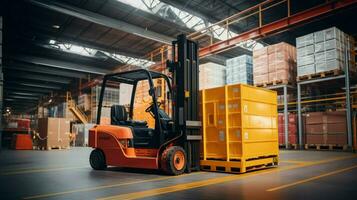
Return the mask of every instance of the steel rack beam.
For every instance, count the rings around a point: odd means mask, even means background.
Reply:
[[[226,50],[234,47],[238,44],[245,41],[251,39],[253,40],[263,38],[274,34],[283,32],[291,29],[299,25],[305,24],[311,22],[317,18],[326,16],[334,11],[351,6],[357,3],[357,0],[340,0],[338,1],[328,1],[325,3],[307,10],[302,11],[271,23],[258,27],[240,34],[227,40],[218,42],[209,46],[201,48],[199,52],[200,58]],[[247,10],[252,10],[252,8],[248,8]]]

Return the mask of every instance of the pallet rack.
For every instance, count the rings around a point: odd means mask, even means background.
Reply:
[[[288,93],[288,90],[294,90],[295,88],[295,86],[290,84],[283,84],[281,85],[273,85],[265,87],[265,88],[273,90],[276,90],[278,93],[282,91],[283,93],[283,112],[285,120],[284,121],[284,125],[285,143],[285,148],[288,149],[289,147],[289,143],[288,138],[289,140],[288,133],[288,101],[287,97]]]
[[[346,92],[345,90],[346,95],[345,96],[346,106],[347,138],[347,142],[348,148],[352,148],[352,129],[351,125],[352,121],[351,103],[350,98],[351,98],[350,91],[350,63],[346,62],[347,64],[345,65],[344,74],[336,76],[319,78],[320,79],[312,79],[300,81],[297,82],[297,100],[298,122],[298,130],[299,148],[302,148],[304,144],[303,143],[303,136],[302,117],[302,113],[301,88],[304,85],[308,85],[314,83],[319,83],[344,79],[344,85]],[[324,101],[324,99],[318,99],[313,102],[320,102]],[[348,52],[346,49],[345,55],[347,61]]]

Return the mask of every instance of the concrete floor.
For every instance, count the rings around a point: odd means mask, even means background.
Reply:
[[[73,200],[94,199],[215,199],[302,199],[357,199],[357,154],[341,152],[315,151],[281,151],[280,158],[280,165],[275,168],[261,170],[244,174],[234,174],[203,172],[198,172],[175,177],[162,175],[154,171],[143,171],[115,168],[111,168],[106,171],[95,171],[90,168],[88,159],[91,148],[75,148],[70,150],[32,151],[16,151],[4,150],[0,152],[0,199],[69,199]]]

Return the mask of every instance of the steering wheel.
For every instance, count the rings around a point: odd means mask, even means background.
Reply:
[[[145,112],[151,112],[153,108],[154,104],[155,103],[151,103],[151,105],[145,109]],[[157,102],[157,106],[159,107],[163,104],[161,102]]]

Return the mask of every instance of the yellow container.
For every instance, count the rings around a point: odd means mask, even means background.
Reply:
[[[200,113],[202,117],[203,127],[202,156],[201,165],[203,169],[214,171],[239,172],[245,172],[250,169],[254,169],[267,166],[276,165],[278,162],[278,133],[277,120],[278,116],[277,109],[277,92],[242,84],[228,85],[222,87],[203,90],[200,92],[201,98],[201,109]]]

